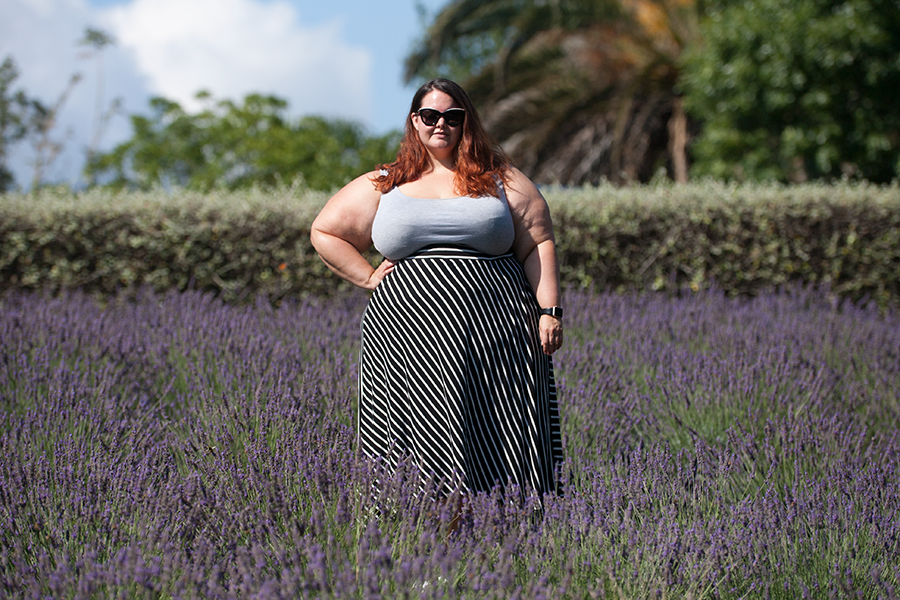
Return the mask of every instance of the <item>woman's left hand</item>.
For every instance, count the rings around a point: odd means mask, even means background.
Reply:
[[[561,319],[548,315],[541,315],[539,325],[539,330],[542,348],[545,354],[551,355],[559,349],[563,342],[563,329]]]

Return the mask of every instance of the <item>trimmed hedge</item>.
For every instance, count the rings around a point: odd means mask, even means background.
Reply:
[[[544,190],[554,216],[564,285],[580,287],[677,291],[715,287],[734,294],[750,294],[793,282],[829,285],[838,295],[858,300],[867,296],[883,306],[900,300],[900,188],[857,184],[780,186],[774,185],[727,185],[708,182],[698,184]],[[79,195],[57,190],[0,197],[0,289],[24,288],[56,290],[78,286],[91,293],[107,294],[148,284],[158,290],[191,288],[216,291],[229,301],[250,298],[262,293],[276,300],[286,295],[327,294],[348,287],[324,267],[308,241],[309,225],[328,195],[292,187],[273,191],[215,192],[207,194],[180,192],[115,193],[95,189]]]
[[[630,288],[676,291],[716,287],[732,294],[752,294],[792,283],[824,285],[841,297],[876,300],[879,305],[896,304],[900,296],[900,188],[861,183],[782,185],[773,184],[731,185],[708,182],[683,186],[663,185],[619,189],[597,188],[562,193],[554,190],[546,194],[554,214],[564,280],[577,285],[618,290]]]
[[[309,244],[309,225],[329,196],[296,187],[272,191],[214,192],[206,194],[182,191],[170,194],[164,191],[114,193],[106,190],[93,190],[77,195],[52,190],[33,195],[7,195],[0,200],[0,290],[14,287],[55,290],[78,287],[101,296],[148,285],[158,290],[189,288],[214,291],[229,301],[253,298],[260,292],[273,298],[299,293],[329,293],[337,284]]]

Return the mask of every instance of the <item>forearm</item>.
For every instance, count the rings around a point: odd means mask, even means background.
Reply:
[[[375,270],[372,266],[352,244],[340,238],[314,229],[311,233],[311,242],[322,260],[330,270],[342,278],[359,287],[366,289],[372,289],[371,282],[372,276]]]
[[[545,240],[535,246],[525,259],[523,267],[528,281],[535,293],[536,299],[541,307],[559,306],[561,301],[559,270],[555,244],[552,240]]]

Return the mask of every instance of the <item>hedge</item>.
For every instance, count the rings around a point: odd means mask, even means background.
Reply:
[[[273,191],[215,192],[209,193],[152,191],[115,193],[101,189],[73,195],[61,190],[48,190],[35,195],[6,195],[0,202],[0,290],[12,288],[44,289],[81,288],[91,293],[110,294],[149,285],[157,290],[190,288],[214,291],[229,301],[251,298],[260,293],[276,298],[293,293],[326,293],[336,286],[309,243],[309,225],[328,195],[303,189],[285,188]]]
[[[610,186],[544,190],[554,218],[564,285],[572,287],[682,291],[716,287],[732,294],[751,294],[794,282],[828,285],[837,295],[857,300],[869,298],[884,306],[900,300],[900,187],[863,184],[733,185],[706,182],[681,186],[667,184],[617,188]],[[328,195],[299,188],[284,188],[272,191],[214,192],[206,194],[164,191],[116,193],[97,189],[78,194],[52,189],[33,194],[0,196],[0,292],[14,288],[55,290],[75,288],[102,295],[132,290],[147,284],[158,290],[191,288],[215,291],[227,300],[237,301],[263,294],[277,301],[287,295],[328,294],[347,289],[319,260],[309,242],[309,225]]]
[[[562,250],[562,273],[566,283],[615,290],[634,288],[675,291],[718,288],[734,295],[748,295],[794,283],[828,286],[835,295],[860,300],[868,298],[883,306],[900,301],[900,187],[856,183],[791,185],[761,184],[729,185],[709,182],[682,186],[666,185],[615,189],[606,187],[564,192],[554,190],[546,192],[554,217],[559,246]]]

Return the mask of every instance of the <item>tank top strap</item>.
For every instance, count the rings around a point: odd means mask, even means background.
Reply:
[[[506,194],[505,189],[502,178],[498,175],[495,174],[493,177],[497,187],[497,196],[503,203],[509,209],[508,200]]]

